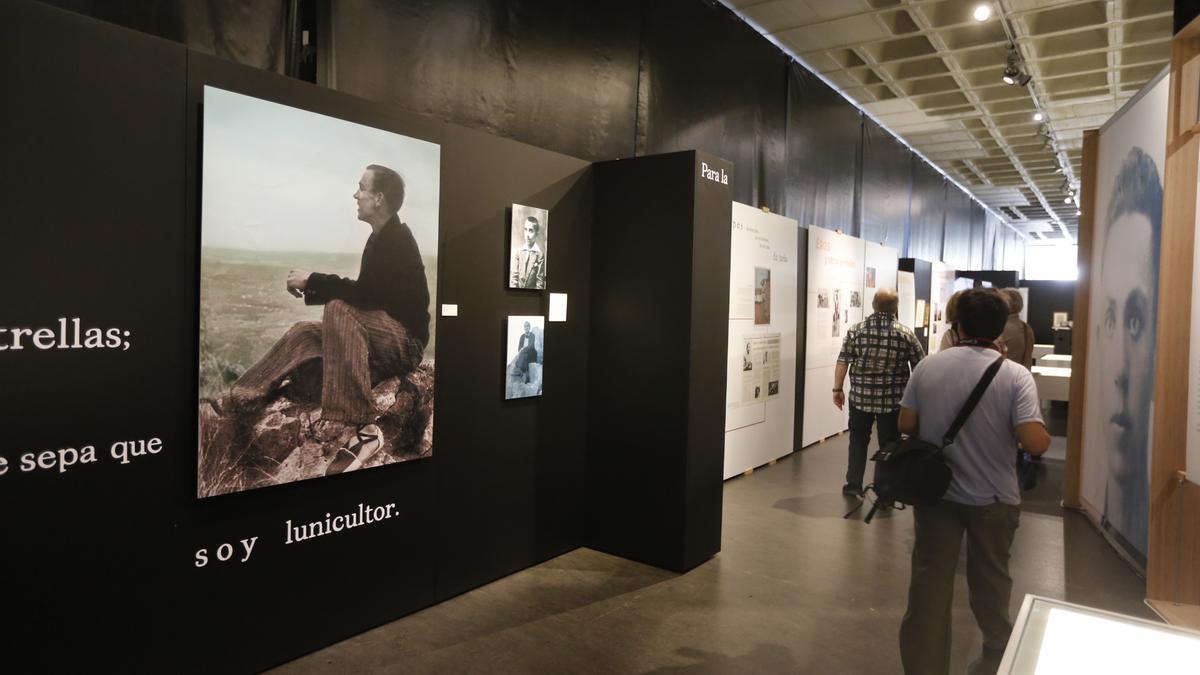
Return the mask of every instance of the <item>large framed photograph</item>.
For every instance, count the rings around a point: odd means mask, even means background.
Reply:
[[[535,207],[513,204],[511,208],[510,243],[509,288],[542,290],[546,288],[546,282],[548,247],[548,210]]]
[[[507,341],[505,375],[505,400],[541,396],[543,392],[544,316],[508,316],[506,329]]]
[[[436,301],[439,210],[440,148],[437,144],[207,86],[204,93],[200,288],[198,497],[207,497],[381,466],[431,455],[434,399],[434,305]]]

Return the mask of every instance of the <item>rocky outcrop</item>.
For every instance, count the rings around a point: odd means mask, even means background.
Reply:
[[[324,476],[327,467],[339,449],[354,443],[355,427],[322,420],[319,396],[313,397],[313,387],[285,382],[278,397],[253,413],[235,414],[217,401],[202,400],[200,404],[198,494],[202,497],[217,495]],[[378,382],[373,392],[385,443],[361,468],[367,468],[430,456],[432,452],[434,385],[434,364],[427,361],[404,378],[394,377]]]

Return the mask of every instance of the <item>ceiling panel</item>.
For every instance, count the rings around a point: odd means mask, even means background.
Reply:
[[[995,13],[986,23],[975,22],[971,15],[980,0],[726,0],[727,4],[788,48],[796,58],[827,80],[1021,230],[1061,239],[1077,230],[1074,206],[1063,201],[1077,182],[1083,129],[1097,128],[1169,62],[1173,0],[1001,0],[991,2]],[[1033,77],[1027,87],[1005,85],[1001,80],[1010,43],[1018,50],[1022,68]],[[1033,120],[1035,110],[1046,115],[1043,123]]]

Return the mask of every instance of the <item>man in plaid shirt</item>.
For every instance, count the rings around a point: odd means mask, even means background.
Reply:
[[[842,494],[861,494],[872,425],[877,422],[880,445],[899,439],[898,418],[900,405],[911,371],[924,356],[924,352],[913,332],[897,321],[898,299],[896,292],[890,289],[878,289],[872,302],[873,314],[847,331],[835,371],[833,401],[840,411],[845,404],[844,381],[848,370],[851,378],[849,421],[850,432],[848,468]]]

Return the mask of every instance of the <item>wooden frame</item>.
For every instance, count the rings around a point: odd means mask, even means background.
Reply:
[[[1172,43],[1172,53],[1159,286],[1159,304],[1150,485],[1150,525],[1147,570],[1147,601],[1170,622],[1200,628],[1200,485],[1185,480],[1188,394],[1190,382],[1189,349],[1197,193],[1197,167],[1200,162],[1200,138],[1197,115],[1200,104],[1200,19],[1195,20],[1177,34]]]
[[[1072,367],[1074,375],[1070,381],[1067,436],[1067,454],[1063,488],[1063,507],[1081,509],[1082,436],[1086,394],[1086,374],[1089,330],[1091,268],[1095,215],[1097,171],[1099,146],[1099,130],[1086,130],[1083,136],[1081,191],[1084,200],[1080,203],[1081,215],[1078,222],[1077,248],[1077,262],[1078,272],[1074,302],[1074,325],[1079,328],[1072,331]]]

